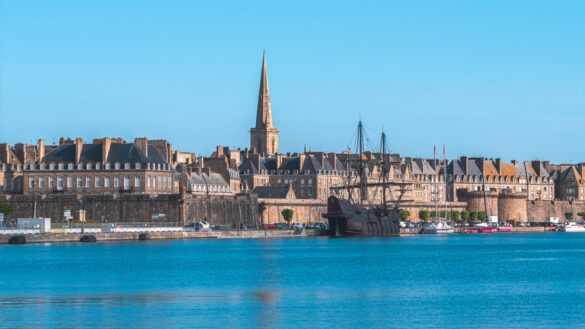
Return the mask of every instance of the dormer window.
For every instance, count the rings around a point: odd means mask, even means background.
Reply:
[[[86,170],[91,170],[92,166],[91,163],[87,163],[86,166]]]
[[[150,170],[151,168],[151,164],[149,163],[147,163],[147,170]]]
[[[135,165],[135,169],[141,169],[141,165],[138,161]]]
[[[73,170],[73,165],[74,164],[70,163],[68,165],[68,170]]]
[[[58,170],[63,170],[64,166],[63,163],[59,163],[58,166]]]
[[[82,170],[83,168],[83,164],[81,163],[80,162],[77,166],[77,170]]]
[[[94,169],[99,170],[101,169],[101,164],[100,163],[96,163],[96,168]]]
[[[40,164],[40,170],[44,170],[44,164]]]
[[[110,163],[106,163],[105,165],[105,169],[108,170],[110,170]]]
[[[131,169],[130,168],[130,163],[125,163],[124,165],[124,169],[127,170]]]
[[[49,166],[50,170],[54,170],[55,168],[54,169],[54,165],[52,162]]]
[[[29,168],[30,170],[34,170],[35,169],[34,164],[30,164]]]
[[[121,169],[120,168],[120,164],[119,163],[115,163],[114,169],[115,168],[117,170]]]

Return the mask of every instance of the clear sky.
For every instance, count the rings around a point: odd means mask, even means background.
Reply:
[[[384,126],[394,152],[409,156],[432,157],[433,144],[446,144],[448,158],[464,155],[523,160],[537,159],[564,162],[585,161],[585,1],[318,1],[127,1],[57,1],[0,0],[0,142],[33,142],[42,137],[50,144],[61,136],[89,139],[106,136],[166,138],[178,149],[209,155],[217,144],[235,147],[249,147],[249,130],[255,122],[262,53],[266,49],[274,123],[280,130],[280,152],[302,151],[305,144],[316,150],[339,152],[347,148],[360,115],[373,141]]]

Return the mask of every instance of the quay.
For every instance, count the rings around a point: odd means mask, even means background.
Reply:
[[[148,232],[150,240],[172,240],[195,239],[262,239],[285,238],[322,237],[328,235],[311,230],[307,230],[305,235],[295,234],[295,230],[219,230],[217,231],[204,232],[182,231]],[[47,233],[25,234],[26,239],[26,243],[60,243],[79,242],[82,237],[87,234],[93,235],[98,242],[113,241],[138,241],[141,234],[146,232],[120,232],[98,233],[87,233],[80,233],[58,234]],[[490,234],[525,233],[537,233],[554,232],[556,228],[550,227],[513,227],[511,232],[502,232],[486,233]],[[418,228],[402,228],[399,236],[416,236],[421,235]],[[8,244],[10,238],[19,234],[11,235],[5,234],[0,236],[0,244]],[[461,234],[461,228],[456,228],[454,234]]]

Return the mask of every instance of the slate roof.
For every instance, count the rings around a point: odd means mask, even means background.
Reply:
[[[258,195],[258,198],[279,198],[283,199],[287,197],[290,187],[289,185],[283,185],[279,186],[256,186],[251,192]]]
[[[148,157],[145,157],[133,143],[129,144],[111,143],[109,154],[106,162],[113,163],[127,163],[125,162],[134,163],[166,163],[163,158],[153,146],[148,146]],[[76,149],[75,145],[61,145],[47,154],[42,160],[46,163],[52,162],[57,163],[61,162],[66,163],[75,163],[75,155]],[[102,144],[83,144],[79,162],[87,163],[90,162],[95,163],[102,163]]]
[[[200,175],[196,173],[192,173],[189,177],[189,183],[192,185],[219,185],[228,186],[228,184],[220,174],[216,173],[212,173],[208,176],[205,172]]]

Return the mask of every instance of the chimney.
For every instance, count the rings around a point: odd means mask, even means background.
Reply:
[[[306,160],[306,155],[304,154],[300,154],[299,157],[299,172],[302,172],[304,166],[305,158]]]
[[[8,164],[10,163],[10,158],[9,154],[10,152],[10,148],[9,144],[5,143],[1,143],[3,144],[0,144],[0,162],[2,162]]]
[[[216,157],[223,157],[224,155],[224,151],[223,147],[218,145],[216,148]]]
[[[337,163],[336,158],[337,158],[335,153],[331,152],[328,155],[328,157],[329,161],[332,166],[334,170],[338,170],[337,165],[336,167]]]
[[[42,161],[45,156],[45,142],[43,139],[39,139],[37,144],[38,160],[40,162]]]
[[[112,142],[110,138],[106,137],[103,139],[102,146],[102,163],[104,163],[108,162],[108,158],[111,145]]]
[[[82,150],[83,146],[83,139],[79,137],[75,139],[75,148],[76,152],[75,163],[79,163]]]
[[[497,158],[495,161],[496,167],[496,169],[499,175],[503,174],[502,173],[502,162],[501,158]]]
[[[14,147],[16,155],[21,162],[24,163],[25,163],[26,157],[26,145],[22,143],[16,143]]]
[[[281,154],[276,154],[276,168],[277,170],[281,168],[283,155]]]
[[[136,148],[147,158],[148,158],[148,139],[145,137],[141,137],[139,138],[135,138],[135,139],[134,143]]]
[[[464,156],[460,158],[461,162],[462,169],[465,175],[466,174],[467,176],[468,172],[468,157],[466,156]]]

